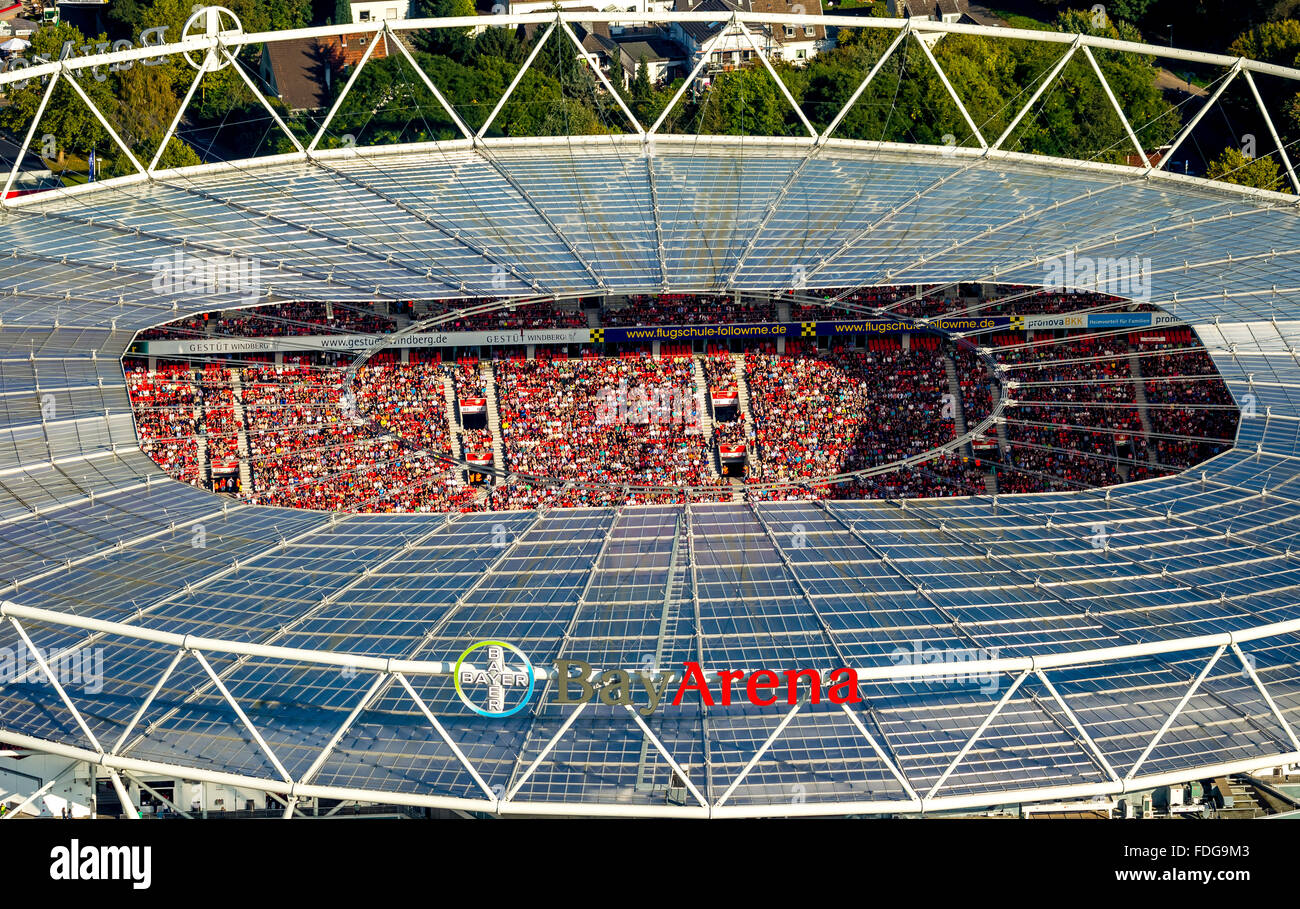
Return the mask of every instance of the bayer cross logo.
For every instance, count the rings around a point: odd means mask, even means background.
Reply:
[[[454,670],[456,691],[463,703],[479,715],[496,718],[508,717],[522,709],[530,699],[535,685],[535,671],[524,653],[512,645],[498,641],[483,641],[471,646],[460,655]],[[470,653],[485,647],[487,659],[485,668],[464,664]],[[508,668],[505,663],[505,655],[507,650],[519,658],[526,669],[522,671]],[[522,697],[511,707],[507,707],[508,692],[526,689]],[[465,689],[471,689],[480,701],[485,691],[486,707],[477,705]]]

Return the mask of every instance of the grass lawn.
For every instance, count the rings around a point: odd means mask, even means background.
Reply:
[[[1006,22],[1009,28],[1032,30],[1051,30],[1050,26],[1047,22],[1020,14],[990,7],[990,11]]]
[[[66,185],[70,186],[88,183],[89,163],[87,158],[69,154],[65,156],[61,165],[52,159],[41,159],[46,167]]]

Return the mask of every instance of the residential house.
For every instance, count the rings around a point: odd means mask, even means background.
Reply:
[[[685,66],[686,54],[683,48],[664,33],[656,29],[624,29],[621,34],[615,34],[614,39],[622,49],[625,68],[629,81],[633,78],[640,60],[645,59],[650,81],[655,84],[670,82],[679,75],[686,75]]]
[[[739,33],[724,36],[713,47],[705,70],[726,69],[742,66],[754,59],[754,45],[771,59],[800,64],[830,45],[824,25],[792,25],[768,24],[747,26],[754,43]],[[687,50],[688,65],[694,67],[704,47],[727,25],[730,14],[735,11],[792,15],[821,15],[821,0],[677,0],[677,11],[718,12],[719,20],[708,22],[673,22],[671,28],[672,37]]]
[[[389,55],[388,36],[381,34],[361,34],[295,39],[265,44],[262,56],[261,76],[271,91],[291,111],[314,110],[327,107],[333,95],[332,86],[337,78],[345,78],[366,53],[371,40],[378,42],[370,59],[382,59]]]
[[[562,10],[593,9],[591,0],[501,0],[510,14],[524,14],[551,11],[558,5]],[[603,12],[634,12],[647,13],[672,11],[675,0],[614,0],[598,8]],[[618,29],[618,24],[611,23],[612,28]]]
[[[412,0],[351,0],[352,22],[357,23],[390,20],[408,19],[413,17],[413,5]]]
[[[6,40],[13,37],[17,37],[30,40],[33,35],[42,27],[41,23],[19,17],[14,17],[0,20],[0,40]]]
[[[995,21],[971,10],[969,0],[888,0],[888,10],[890,17],[908,19],[914,21],[930,21],[952,23],[986,25],[998,25],[1000,21]]]
[[[597,66],[608,76],[613,59],[618,58],[624,69],[625,77],[631,78],[630,66],[636,65],[612,38],[610,24],[603,21],[578,21],[568,22],[582,47],[583,55],[592,65]],[[520,27],[526,39],[531,40],[534,34],[547,28],[546,24],[530,24]],[[588,5],[569,8],[569,12],[597,12],[595,7]]]

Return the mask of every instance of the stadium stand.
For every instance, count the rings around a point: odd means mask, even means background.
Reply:
[[[262,353],[233,362],[160,362],[151,373],[139,359],[128,362],[127,379],[145,452],[172,475],[262,504],[368,511],[485,510],[728,499],[716,446],[746,445],[744,497],[752,501],[955,496],[1103,486],[1173,473],[1224,451],[1236,433],[1237,407],[1190,330],[1171,327],[1157,332],[1002,331],[979,340],[1017,385],[1000,431],[901,469],[831,482],[827,477],[876,468],[932,452],[955,437],[957,410],[969,429],[992,415],[1000,390],[994,369],[969,340],[946,344],[939,335],[916,333],[866,337],[856,346],[842,337],[821,350],[810,340],[749,345],[738,354],[715,342],[696,354],[688,343],[622,347],[606,356],[589,347],[571,360],[565,348],[492,348],[489,363],[468,352],[444,362],[441,350],[412,348],[404,364],[395,349],[375,354],[357,373],[352,414],[342,386],[346,353],[286,353],[277,367]],[[722,296],[639,296],[603,315],[607,324],[773,319],[777,304],[752,307]],[[851,302],[931,315],[964,305],[923,288],[869,288],[844,295]],[[516,479],[479,489],[466,486],[452,452],[499,452]],[[312,307],[276,305],[274,318],[259,314],[218,322],[233,332],[294,331],[322,315]],[[471,326],[561,324],[583,311],[541,304],[464,321]],[[1048,313],[1110,306],[1112,297],[1032,291],[1006,305]],[[695,421],[696,395],[747,388],[748,403],[712,420],[709,446]],[[459,401],[486,398],[493,379],[501,437],[472,414],[449,426],[445,378]],[[826,306],[804,302],[790,306],[791,318],[826,316]],[[949,385],[945,357],[951,362],[960,400],[944,408]],[[347,324],[374,327],[368,316]],[[704,383],[696,387],[695,357]]]

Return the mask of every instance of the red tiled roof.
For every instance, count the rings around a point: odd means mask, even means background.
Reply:
[[[372,54],[371,59],[381,59],[388,56],[387,37],[370,33],[298,39],[267,44],[266,49],[275,78],[275,83],[280,99],[292,110],[308,110],[321,108],[329,103],[332,80],[339,77],[345,69],[357,64],[365,54],[371,40],[381,41]]]

